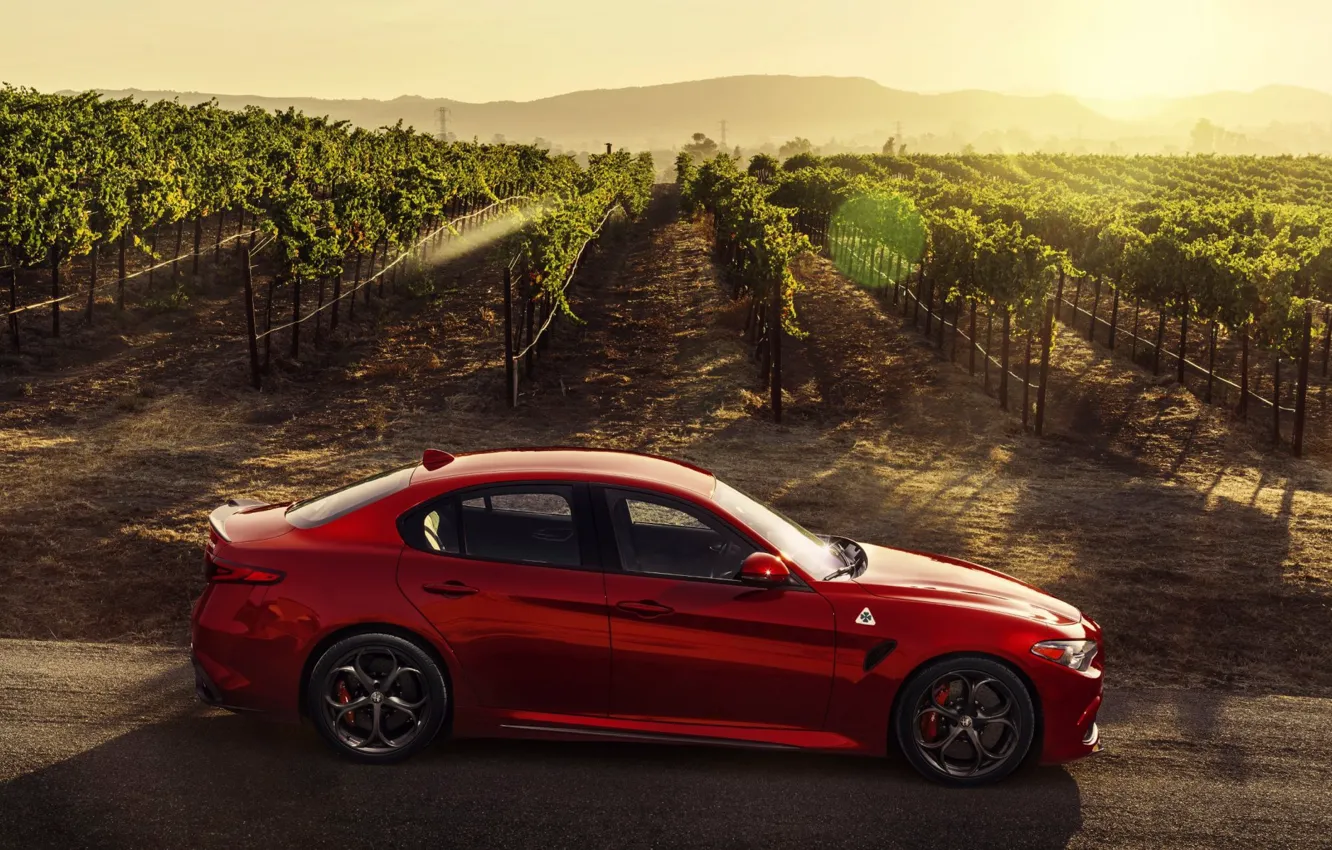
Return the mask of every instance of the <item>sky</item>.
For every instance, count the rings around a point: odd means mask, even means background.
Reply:
[[[9,34],[0,53],[0,81],[47,90],[128,88],[295,97],[390,99],[403,94],[471,101],[528,100],[583,89],[645,85],[741,74],[862,76],[894,88],[928,92],[977,89],[1023,94],[1066,93],[1087,98],[1119,99],[1185,95],[1289,83],[1332,92],[1332,54],[1327,49],[1332,7],[1326,0],[920,0],[725,0],[468,0],[228,0],[218,3],[147,0],[0,0],[0,18]]]

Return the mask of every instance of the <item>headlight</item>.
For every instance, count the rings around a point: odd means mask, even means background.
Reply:
[[[1092,640],[1053,640],[1036,643],[1031,650],[1033,654],[1048,660],[1079,671],[1086,671],[1090,666],[1098,651],[1097,642]]]

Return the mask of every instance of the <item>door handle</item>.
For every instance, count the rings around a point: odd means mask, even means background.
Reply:
[[[478,593],[478,589],[465,585],[457,580],[441,583],[428,583],[423,586],[423,590],[429,593],[455,598],[471,595]]]
[[[661,616],[674,613],[674,609],[651,601],[644,601],[638,602],[626,601],[618,603],[617,607],[622,610],[646,619],[650,619]]]

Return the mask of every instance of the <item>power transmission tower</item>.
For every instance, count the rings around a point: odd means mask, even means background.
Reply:
[[[437,111],[439,126],[439,132],[438,136],[439,140],[447,142],[448,138],[447,124],[448,118],[451,113],[449,108],[440,106]]]
[[[720,145],[723,150],[727,148],[727,127],[728,123],[725,119],[720,122],[721,138],[721,143]]]

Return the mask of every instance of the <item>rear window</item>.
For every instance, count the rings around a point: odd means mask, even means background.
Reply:
[[[325,494],[296,503],[288,508],[285,515],[287,522],[298,528],[305,529],[317,527],[346,515],[405,488],[409,482],[417,464],[410,464],[362,480]]]

